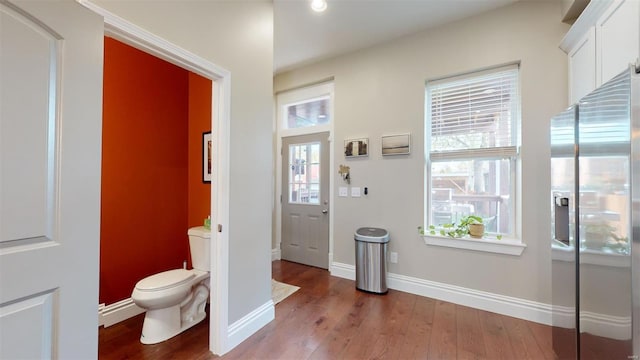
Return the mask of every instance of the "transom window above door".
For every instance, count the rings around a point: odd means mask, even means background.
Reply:
[[[295,104],[286,105],[286,128],[290,129],[307,127],[328,124],[330,123],[329,100],[330,102],[329,96],[327,96],[322,98]]]
[[[303,88],[296,89],[283,92],[277,95],[277,129],[280,137],[315,133],[331,131],[331,127],[333,120],[333,83],[328,82]]]

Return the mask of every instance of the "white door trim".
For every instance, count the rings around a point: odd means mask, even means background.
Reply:
[[[229,71],[167,41],[104,9],[89,0],[76,0],[82,5],[104,17],[106,35],[211,80],[213,85],[212,108],[212,126],[215,146],[213,172],[215,177],[211,193],[211,205],[212,223],[215,229],[217,224],[221,225],[224,231],[217,232],[211,247],[210,292],[210,329],[209,348],[214,354],[221,355],[228,351],[228,260],[229,248],[228,244],[229,224],[229,165],[230,91],[231,75]]]
[[[275,235],[275,249],[272,249],[272,259],[280,260],[281,254],[282,228],[282,155],[282,137],[310,134],[320,132],[329,132],[329,210],[329,246],[328,263],[330,272],[333,261],[334,235],[334,217],[333,206],[335,199],[333,188],[334,189],[335,170],[334,147],[334,128],[335,120],[334,103],[335,99],[333,78],[321,83],[316,83],[306,87],[279,92],[275,97],[276,102],[275,123],[277,143],[275,156],[276,160],[276,177],[275,200],[276,204]],[[297,92],[301,98],[312,98],[318,95],[317,91],[308,91],[313,88],[322,88],[323,86],[330,95],[330,107],[331,121],[328,126],[318,126],[299,129],[288,130],[282,128],[280,101],[280,97],[285,97],[290,93]]]

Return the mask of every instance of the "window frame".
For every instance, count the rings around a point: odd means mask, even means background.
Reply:
[[[522,243],[518,225],[520,221],[519,203],[521,196],[518,185],[521,177],[520,155],[521,103],[521,80],[520,63],[516,62],[445,77],[425,81],[425,115],[424,122],[425,128],[424,201],[424,229],[429,229],[431,222],[433,209],[432,198],[433,181],[431,171],[434,162],[474,160],[495,160],[508,159],[509,163],[510,200],[508,210],[510,214],[510,234],[502,234],[502,240],[497,240],[495,236],[482,238],[481,240],[466,238],[455,239],[438,235],[431,235],[428,230],[425,230],[424,239],[426,244],[484,251],[513,255],[520,255],[526,246]],[[444,151],[432,155],[432,93],[430,89],[439,84],[464,81],[486,75],[509,70],[516,71],[515,99],[517,99],[511,110],[511,146]]]
[[[303,127],[291,128],[287,127],[288,115],[286,109],[288,107],[320,100],[326,99],[330,105],[329,113],[333,115],[334,97],[334,85],[332,81],[322,83],[303,88],[289,90],[285,92],[276,95],[276,103],[278,107],[276,114],[276,126],[279,138],[322,132],[332,132],[334,124],[334,119],[330,118],[328,122],[324,124]]]

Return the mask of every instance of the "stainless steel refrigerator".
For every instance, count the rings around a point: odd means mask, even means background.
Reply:
[[[552,264],[552,333],[553,347],[559,359],[639,359],[640,353],[640,81],[640,68],[631,65],[629,68],[551,120],[550,132],[551,150],[551,180],[552,238],[551,242]]]

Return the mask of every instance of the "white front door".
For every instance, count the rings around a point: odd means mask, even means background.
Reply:
[[[328,269],[329,237],[329,133],[323,132],[314,134],[286,137],[282,139],[282,185],[282,259]]]
[[[0,359],[89,359],[97,357],[100,194],[103,19],[74,1],[0,1]]]

